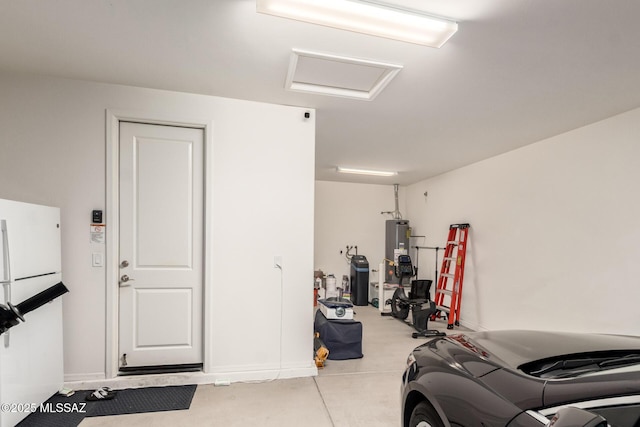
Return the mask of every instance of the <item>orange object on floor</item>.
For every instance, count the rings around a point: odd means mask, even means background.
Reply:
[[[453,329],[454,325],[459,326],[460,311],[463,283],[466,254],[466,249],[470,224],[452,224],[450,228],[439,277],[435,294],[435,300],[437,311],[435,317],[441,317],[442,313],[447,313],[448,324],[446,329]],[[445,295],[450,296],[449,306],[445,306]],[[451,287],[447,286],[451,283]]]

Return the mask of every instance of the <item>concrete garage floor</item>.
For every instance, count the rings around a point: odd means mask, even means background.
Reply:
[[[343,361],[328,360],[317,377],[290,379],[259,383],[234,383],[228,386],[199,385],[189,410],[90,418],[83,420],[79,427],[136,426],[172,427],[179,426],[242,426],[281,427],[294,426],[317,427],[400,426],[400,384],[407,357],[412,349],[424,342],[424,338],[412,339],[411,334],[413,329],[390,317],[382,317],[376,308],[368,307],[354,307],[355,319],[363,323],[363,358]],[[443,320],[428,323],[430,328],[446,331],[446,324]],[[453,333],[464,328],[456,328]]]

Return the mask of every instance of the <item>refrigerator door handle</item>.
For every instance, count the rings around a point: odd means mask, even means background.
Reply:
[[[6,220],[0,220],[0,228],[2,236],[2,253],[3,273],[2,282],[5,304],[11,302],[11,282],[12,284],[10,269],[9,247],[8,240],[8,236]],[[6,331],[4,335],[4,348],[9,347],[10,341],[10,331]]]
[[[10,261],[9,250],[8,234],[6,220],[0,220],[0,228],[2,236],[2,250],[3,258],[2,256],[3,270],[3,275],[1,283],[5,286],[5,302],[10,302],[11,296],[11,290],[10,286],[12,282]]]
[[[10,298],[11,292],[11,283],[9,282],[3,282],[3,289],[6,303],[7,302],[8,303]],[[10,346],[10,339],[11,331],[7,330],[3,335],[4,347],[7,348]]]

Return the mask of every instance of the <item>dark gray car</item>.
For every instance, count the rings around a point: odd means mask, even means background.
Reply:
[[[640,338],[627,336],[526,331],[493,331],[452,335],[433,339],[415,349],[409,357],[402,384],[402,427],[423,427],[476,426],[493,427],[590,426],[640,427]]]

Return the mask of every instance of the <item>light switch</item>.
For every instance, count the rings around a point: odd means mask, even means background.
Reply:
[[[95,267],[103,267],[104,265],[104,254],[100,252],[96,252],[92,253],[92,266]]]

